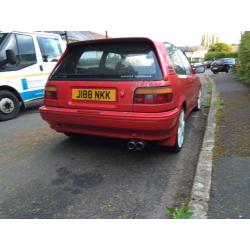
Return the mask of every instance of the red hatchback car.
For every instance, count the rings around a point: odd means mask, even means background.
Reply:
[[[184,142],[185,120],[193,109],[201,109],[201,85],[196,73],[204,73],[205,67],[193,69],[183,52],[171,44],[155,42],[147,38],[117,38],[115,39],[92,40],[69,44],[65,52],[50,76],[45,89],[45,104],[40,109],[41,117],[49,123],[51,128],[70,136],[74,136],[78,134],[86,134],[127,139],[129,149],[143,150],[146,141],[156,141],[165,146],[170,147],[179,152]]]

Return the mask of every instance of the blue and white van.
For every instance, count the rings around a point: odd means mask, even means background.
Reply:
[[[31,104],[42,100],[44,96],[44,88],[48,77],[50,73],[66,47],[60,35],[50,33],[36,32],[0,32],[0,121],[12,119],[17,116],[21,107],[25,108]]]

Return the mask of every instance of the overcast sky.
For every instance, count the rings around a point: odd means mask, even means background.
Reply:
[[[4,1],[1,4],[1,9],[6,10],[11,10],[11,18],[8,11],[2,11],[0,17],[1,30],[66,30],[81,31],[85,30],[94,31],[104,34],[106,29],[110,37],[139,36],[146,36],[158,40],[171,42],[177,45],[200,45],[202,34],[207,32],[217,34],[221,40],[230,43],[238,43],[240,38],[240,31],[250,30],[249,0],[228,1],[224,0],[117,0],[94,0],[86,1],[80,0],[60,1],[43,0],[43,4],[39,4],[39,9],[34,5],[34,1],[29,0],[15,1],[15,9],[12,1]]]
[[[118,31],[110,29],[107,34],[111,37],[115,37],[138,36],[144,36],[161,41],[167,41],[175,44],[180,46],[191,45],[200,45],[202,36],[202,34],[206,33],[213,34],[213,33],[217,36],[218,36],[220,41],[230,43],[239,43],[240,37],[240,30],[232,31],[211,31],[205,32],[201,30],[199,31],[192,31],[192,33],[189,32],[191,31],[168,31],[166,30],[162,32],[162,31],[155,30],[151,29],[145,30],[126,30],[124,29],[120,31],[118,29]],[[97,31],[103,34],[106,33],[103,31]]]

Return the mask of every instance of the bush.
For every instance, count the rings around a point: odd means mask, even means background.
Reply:
[[[224,52],[228,53],[232,52],[232,46],[226,43],[219,42],[217,43],[216,43],[210,46],[209,52]]]
[[[238,57],[239,61],[239,65],[237,65],[237,73],[236,73],[239,78],[240,79],[249,83],[250,83],[250,31],[245,31],[242,37],[239,49],[239,55]]]
[[[204,58],[206,61],[209,60],[216,60],[222,58],[236,58],[238,57],[238,53],[236,52],[209,52],[207,53],[206,53]]]

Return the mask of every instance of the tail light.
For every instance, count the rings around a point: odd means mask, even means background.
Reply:
[[[57,99],[57,91],[55,86],[46,86],[45,89],[45,99]]]
[[[173,95],[173,91],[171,87],[143,87],[141,88],[137,88],[134,95],[134,103],[137,104],[160,104],[169,103],[172,101]]]

